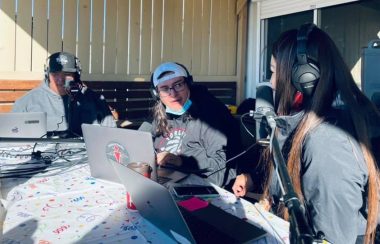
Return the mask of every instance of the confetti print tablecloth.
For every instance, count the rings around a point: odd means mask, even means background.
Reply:
[[[1,179],[2,196],[7,206],[7,211],[3,226],[3,243],[36,243],[41,244],[62,243],[174,243],[158,229],[142,218],[138,211],[131,210],[126,208],[126,192],[123,186],[119,184],[101,180],[91,177],[88,165],[84,163],[87,159],[84,149],[78,153],[72,153],[68,156],[53,159],[52,166],[57,166],[54,170],[36,174],[30,178],[17,178]],[[265,211],[258,205],[254,205],[244,200],[238,200],[230,193],[222,189],[218,188],[221,197],[209,200],[215,205],[245,220],[262,227],[270,234],[268,236],[257,243],[288,243],[288,223]],[[18,145],[12,148],[7,145],[0,145],[0,165],[2,169],[24,162],[33,160],[28,155],[33,148],[29,145]],[[52,145],[39,145],[39,150],[47,152],[57,153],[57,148],[52,148]],[[77,150],[85,147],[81,144],[65,146]]]

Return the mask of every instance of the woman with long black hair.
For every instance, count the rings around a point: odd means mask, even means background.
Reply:
[[[380,125],[378,111],[359,89],[355,83],[335,44],[327,34],[313,24],[305,24],[298,30],[291,30],[283,33],[273,47],[271,63],[272,76],[271,81],[275,94],[275,111],[287,123],[283,126],[279,125],[276,132],[280,142],[282,153],[286,161],[289,174],[297,194],[305,208],[308,221],[314,232],[322,231],[329,242],[336,243],[373,243],[377,222],[379,195],[379,172],[371,148],[371,136],[375,133],[373,125]],[[268,157],[267,166],[264,196],[274,200],[281,195],[277,179],[272,173],[273,169],[271,157]],[[246,188],[243,180],[239,181],[240,175],[233,188],[237,196]],[[283,216],[287,218],[287,211],[282,211]]]

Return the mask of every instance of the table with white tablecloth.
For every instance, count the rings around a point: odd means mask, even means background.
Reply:
[[[138,211],[126,208],[126,189],[120,184],[91,177],[84,144],[66,144],[52,143],[46,144],[41,143],[37,144],[0,144],[1,185],[2,201],[6,207],[6,213],[3,225],[3,243],[37,243],[41,244],[56,243],[113,243],[117,242],[140,243],[169,243],[174,242],[141,216]],[[221,196],[208,200],[213,204],[228,212],[265,229],[270,234],[256,243],[289,243],[288,236],[289,223],[266,211],[258,204],[253,204],[243,199],[238,199],[231,193],[221,188],[217,188]],[[37,168],[31,175],[17,175],[17,171],[24,173],[27,168]],[[193,183],[197,182],[197,177],[189,177],[186,183]],[[32,151],[38,153],[30,156]],[[40,167],[46,163],[47,167]]]

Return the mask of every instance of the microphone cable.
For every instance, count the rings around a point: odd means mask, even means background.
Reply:
[[[259,144],[256,142],[255,142],[252,144],[247,148],[238,154],[230,158],[225,162],[225,166],[219,169],[214,171],[207,175],[203,174],[202,177],[203,178],[207,178],[227,168],[227,164],[235,159],[240,157],[246,153],[250,150],[255,146]],[[244,114],[240,117],[240,121],[243,127],[248,134],[253,138],[255,138],[256,137],[252,134],[244,123],[243,118],[248,115],[252,118],[254,114],[253,110],[250,110],[250,112]]]
[[[255,141],[253,144],[252,144],[246,149],[240,153],[231,158],[227,160],[226,161],[226,165],[223,167],[215,171],[208,175],[202,175],[203,178],[208,178],[208,177],[217,173],[227,168],[227,164],[233,160],[243,155],[253,148],[253,147],[257,145],[264,146],[268,146],[268,143],[264,141],[265,142],[263,142],[259,140],[258,142],[257,137]],[[254,119],[256,122],[256,119],[261,119],[266,115],[263,115],[263,113],[252,110],[251,110],[247,113],[243,114],[240,118],[241,123],[246,132],[253,138],[255,139],[255,137],[249,130],[244,123],[243,118],[248,115]]]
[[[44,152],[38,151],[34,152],[35,148],[38,143],[35,143],[32,154],[22,154],[12,155],[11,153],[3,152],[0,153],[1,155],[5,155],[7,157],[19,157],[24,156],[30,157],[30,161],[14,164],[4,164],[0,165],[1,169],[0,174],[0,179],[5,178],[27,178],[32,176],[36,177],[43,177],[60,174],[74,166],[82,163],[82,157],[78,158],[78,157],[71,160],[67,159],[67,157],[72,157],[76,155],[80,156],[87,150],[84,148],[71,148],[58,150],[59,143],[56,143],[54,150],[54,152]],[[60,170],[63,172],[59,172],[48,175],[44,174],[40,176],[38,176],[35,174],[45,173],[56,170]],[[20,166],[17,168],[11,168],[7,169],[7,167],[11,167]],[[54,162],[58,160],[65,160],[62,162]],[[30,166],[33,165],[32,167],[23,167],[26,166]],[[43,155],[45,154],[52,154],[50,155]]]
[[[243,120],[243,118],[248,115],[250,116],[248,117],[253,117],[253,110],[250,110],[249,112],[242,115],[241,114],[240,121],[240,122],[243,127],[248,134],[253,138],[255,138],[255,137],[246,126]]]
[[[215,171],[214,171],[210,174],[206,175],[202,175],[203,178],[207,178],[227,168],[227,164],[232,161],[248,152],[248,151],[258,144],[256,141],[255,143],[251,144],[248,148],[231,158],[227,160],[226,161],[225,166]]]

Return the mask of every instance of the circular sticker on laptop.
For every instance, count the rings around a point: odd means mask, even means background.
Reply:
[[[130,157],[128,151],[120,144],[116,142],[111,142],[106,145],[106,153],[108,161],[111,162],[118,163],[127,166],[128,163],[130,163]]]

